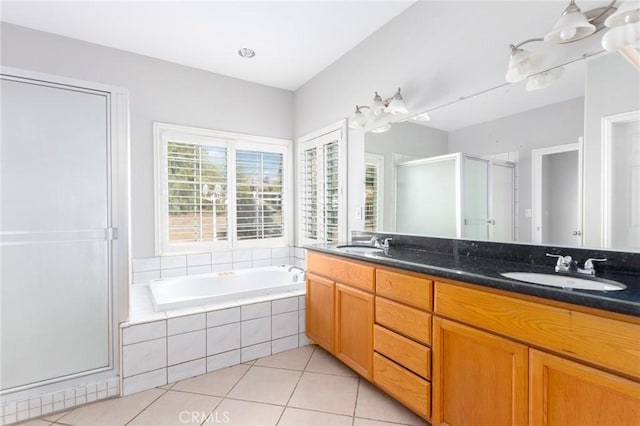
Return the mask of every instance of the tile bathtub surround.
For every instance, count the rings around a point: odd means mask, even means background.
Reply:
[[[170,311],[165,314],[172,317],[142,323],[128,322],[121,325],[121,346],[122,395],[128,395],[184,379],[253,360],[310,344],[304,333],[304,324],[305,309],[304,296],[296,296],[207,311],[200,307],[185,310],[188,314],[176,315],[176,311]]]
[[[119,379],[114,377],[94,382],[75,385],[65,389],[43,393],[36,396],[32,396],[27,399],[7,402],[8,397],[4,396],[0,408],[0,425],[7,425],[25,421],[43,416],[53,418],[59,416],[55,413],[81,406],[89,403],[114,397],[119,395]],[[23,424],[31,424],[38,425],[51,423],[50,421],[46,423],[39,420],[33,420]]]
[[[173,256],[164,256],[147,258],[133,259],[132,263],[133,279],[133,284],[147,283],[151,280],[168,278],[180,276],[256,267],[272,266],[284,264],[294,264],[298,266],[305,266],[300,262],[304,260],[304,251],[299,248],[286,246],[287,247],[241,249]]]
[[[105,426],[181,424],[188,425],[215,424],[246,425],[250,424],[291,426],[308,425],[366,426],[401,425],[424,426],[426,422],[350,370],[339,361],[316,346],[306,346],[259,359],[252,364],[241,364],[125,397],[85,405],[55,416],[44,416],[37,425],[55,424],[77,426],[88,425]]]

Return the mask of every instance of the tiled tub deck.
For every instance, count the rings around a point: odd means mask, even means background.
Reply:
[[[304,290],[269,296],[156,313],[151,311],[148,289],[145,285],[136,285],[132,297],[132,306],[136,306],[130,321],[124,322],[120,325],[121,395],[127,395],[260,358],[309,344],[305,334],[305,303]]]

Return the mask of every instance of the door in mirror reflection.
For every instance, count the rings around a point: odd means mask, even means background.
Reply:
[[[534,243],[549,245],[574,246],[582,246],[582,201],[581,142],[549,147],[532,151],[533,183],[533,237]]]
[[[511,241],[514,237],[514,163],[477,158],[469,156],[463,156],[464,160],[463,174],[464,183],[462,187],[464,212],[463,217],[462,237],[477,240],[504,241]]]
[[[605,194],[609,192],[610,205],[605,207],[605,246],[619,248],[627,250],[640,250],[640,112],[637,111],[605,119],[605,148],[604,175],[609,177],[608,185],[605,185]]]
[[[468,157],[464,157],[463,174],[464,183],[462,187],[464,212],[463,217],[463,237],[478,240],[487,240],[489,237],[489,228],[490,224],[489,213],[489,162],[485,160]]]

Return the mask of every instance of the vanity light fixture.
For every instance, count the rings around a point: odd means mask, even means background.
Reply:
[[[603,20],[618,9],[614,6],[618,0],[611,1],[608,6],[598,8],[582,12],[573,0],[571,1],[555,24],[552,30],[543,38],[531,38],[517,44],[510,44],[510,56],[508,68],[505,78],[507,82],[516,82],[542,71],[546,68],[545,59],[542,54],[535,54],[521,48],[526,44],[534,42],[545,42],[555,44],[562,44],[571,43],[587,37],[604,28]]]
[[[602,40],[602,47],[608,51],[617,51],[626,59],[640,71],[640,54],[637,49],[640,38],[640,2],[636,1],[627,1],[613,14],[606,19],[604,24],[608,29]]]
[[[357,105],[354,114],[349,120],[349,127],[355,129],[362,129],[368,127],[371,123],[376,121],[388,114],[393,115],[398,115],[407,114],[408,110],[401,94],[401,90],[399,87],[394,96],[384,99],[375,91],[372,106],[363,105],[361,106]],[[384,124],[371,131],[377,133],[381,133],[387,131],[391,126],[390,122],[388,121]]]

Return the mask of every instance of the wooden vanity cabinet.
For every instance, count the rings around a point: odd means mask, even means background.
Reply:
[[[433,355],[433,425],[495,424],[508,425],[520,424],[577,426],[609,424],[614,425],[640,424],[640,321],[634,318],[552,302],[547,303],[525,296],[512,296],[504,292],[488,290],[468,284],[436,282]]]
[[[308,337],[320,346],[329,352],[334,353],[334,335],[335,285],[334,281],[324,278],[308,272],[306,280],[306,333]]]
[[[480,425],[640,425],[640,319],[624,315],[492,289],[472,284],[437,278],[406,271],[310,252],[307,256],[307,335],[357,372],[435,426]]]
[[[436,317],[434,321],[433,396],[433,425],[461,426],[466,425],[526,425],[528,412],[528,369],[528,346],[445,319]]]
[[[376,271],[376,283],[373,372],[374,383],[425,419],[431,419],[431,353],[432,313],[433,301],[432,297],[433,281],[417,274],[379,267]]]
[[[307,256],[306,332],[308,337],[335,356],[369,381],[373,378],[374,267],[371,266],[330,256],[309,252]]]
[[[373,332],[374,310],[374,295],[362,290],[338,283],[335,292],[336,301],[335,316],[335,356],[359,374],[371,381],[372,377]]]
[[[529,362],[530,424],[550,426],[581,425],[640,425],[640,384],[625,378],[569,360],[531,348]]]

